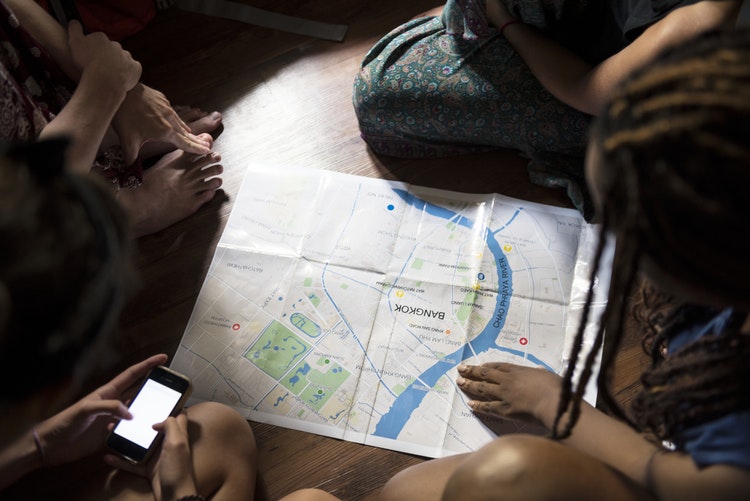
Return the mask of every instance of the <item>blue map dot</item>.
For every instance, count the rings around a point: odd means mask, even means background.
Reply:
[[[393,211],[395,208],[396,207],[392,204],[389,204],[387,207],[387,208],[389,211]]]

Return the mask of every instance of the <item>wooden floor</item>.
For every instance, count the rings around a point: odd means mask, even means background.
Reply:
[[[157,352],[173,354],[182,335],[246,168],[258,164],[325,169],[367,176],[403,180],[414,184],[470,192],[494,192],[555,205],[570,206],[562,191],[544,189],[528,183],[523,160],[510,151],[433,161],[377,158],[360,138],[351,103],[351,87],[358,65],[372,44],[387,31],[442,2],[434,0],[291,0],[280,2],[265,0],[244,1],[248,4],[320,21],[349,25],[343,43],[324,41],[181,11],[175,7],[161,13],[146,29],[123,43],[144,66],[144,82],[164,92],[173,104],[187,104],[223,113],[224,129],[215,144],[225,168],[223,193],[193,216],[157,234],[140,239],[138,264],[143,278],[143,289],[124,315],[120,348],[124,356],[123,365]],[[383,482],[400,469],[421,462],[422,458],[312,435],[253,422],[259,445],[261,491],[263,499],[276,499],[296,489],[318,486],[348,500],[372,499]],[[631,341],[619,354],[615,392],[622,402],[628,402],[642,361],[637,343]]]

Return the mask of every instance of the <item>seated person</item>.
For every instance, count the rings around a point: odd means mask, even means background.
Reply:
[[[353,101],[362,136],[376,153],[400,157],[423,157],[446,156],[503,148],[517,150],[530,160],[528,167],[531,181],[549,187],[565,187],[574,205],[590,220],[593,212],[584,181],[583,160],[590,121],[609,98],[615,85],[626,75],[666,47],[682,44],[702,32],[714,29],[734,29],[742,0],[669,0],[665,1],[573,0],[448,0],[444,8],[394,29],[369,50],[355,79]]]
[[[132,239],[122,209],[99,179],[66,170],[62,165],[67,140],[51,139],[12,149],[0,161],[0,372],[3,382],[0,394],[0,496],[4,499],[152,499],[168,501],[182,499],[253,500],[256,475],[256,450],[253,432],[244,417],[229,407],[215,403],[197,403],[159,425],[165,440],[149,462],[137,467],[112,454],[106,454],[104,438],[117,420],[131,418],[125,404],[134,386],[153,366],[166,364],[167,356],[159,353],[135,365],[81,399],[82,387],[91,385],[89,374],[119,361],[110,341],[126,297],[133,290]]]
[[[612,344],[606,349],[598,382],[600,397],[610,412],[606,414],[581,399],[592,373],[594,358],[585,353],[583,335],[589,310],[585,307],[564,378],[542,369],[503,363],[460,366],[457,386],[471,398],[469,405],[477,414],[540,423],[548,429],[550,437],[516,434],[503,435],[477,451],[424,462],[404,470],[386,482],[379,500],[552,500],[747,499],[750,495],[750,394],[745,386],[750,378],[750,241],[737,237],[750,231],[750,199],[745,192],[750,183],[750,29],[726,33],[714,32],[661,54],[654,63],[632,73],[612,93],[610,100],[593,124],[585,172],[591,189],[600,226],[599,245],[591,276],[596,276],[608,234],[616,243],[608,303],[591,352],[596,354],[603,343],[605,325]],[[607,386],[633,291],[633,313],[644,327],[644,344],[652,358],[630,412],[622,411],[610,394]],[[311,489],[290,494],[288,500],[333,500],[331,494]],[[591,281],[587,305],[591,304],[595,281]]]
[[[8,142],[27,141],[64,134],[73,139],[68,154],[69,165],[83,173],[93,169],[111,180],[120,201],[129,215],[135,236],[140,236],[158,231],[186,217],[211,200],[221,184],[219,156],[211,151],[212,139],[209,133],[219,129],[222,115],[189,108],[173,109],[163,94],[139,82],[142,67],[118,43],[110,41],[103,33],[84,34],[79,22],[71,22],[68,32],[33,0],[0,0],[0,38],[4,42],[0,55],[0,84],[3,90],[3,119],[0,123],[0,139]],[[144,171],[141,160],[156,158],[156,164]]]
[[[593,360],[577,363],[581,355],[578,349],[564,379],[544,371],[501,364],[462,367],[457,385],[474,398],[473,410],[514,419],[536,419],[549,429],[554,439],[519,435],[502,437],[471,455],[424,463],[396,478],[385,489],[383,499],[668,499],[745,499],[750,493],[750,396],[743,384],[750,375],[750,268],[747,264],[750,243],[736,239],[748,229],[750,204],[743,188],[750,180],[749,116],[750,32],[742,30],[726,36],[715,33],[664,55],[653,66],[630,77],[620,86],[593,125],[586,172],[604,234],[611,233],[617,240],[607,311],[599,329],[596,346],[601,346],[605,325],[615,347],[621,337],[629,290],[642,279],[635,311],[645,324],[645,338],[654,362],[643,374],[641,391],[634,400],[631,426],[586,404],[581,399]],[[599,392],[617,416],[627,418],[612,401],[605,385],[612,361],[604,359]],[[404,495],[421,487],[422,497]],[[575,385],[572,375],[580,370],[582,379]]]

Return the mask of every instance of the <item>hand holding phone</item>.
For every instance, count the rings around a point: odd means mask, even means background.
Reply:
[[[163,366],[153,368],[133,399],[129,407],[129,411],[133,417],[131,420],[121,420],[114,428],[109,435],[106,442],[108,447],[135,464],[145,461],[157,446],[160,435],[153,427],[156,423],[160,423],[179,412],[190,394],[191,384],[189,378]]]

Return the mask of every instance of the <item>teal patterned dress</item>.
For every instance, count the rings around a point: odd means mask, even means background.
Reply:
[[[447,0],[442,16],[415,19],[391,31],[368,52],[355,79],[353,100],[362,136],[375,153],[390,156],[419,158],[457,155],[503,148],[518,150],[529,159],[528,170],[532,181],[543,186],[565,188],[575,206],[590,218],[591,210],[583,176],[583,161],[588,130],[592,117],[563,104],[545,90],[510,44],[488,23],[484,0]],[[620,50],[627,42],[611,15],[609,3],[644,3],[634,0],[506,0],[509,10],[525,22],[536,27],[594,64]]]

